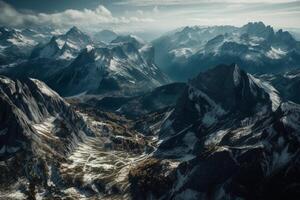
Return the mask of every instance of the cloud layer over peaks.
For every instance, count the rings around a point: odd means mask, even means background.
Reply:
[[[8,26],[16,26],[39,25],[50,25],[60,27],[68,27],[76,25],[83,28],[92,27],[102,26],[103,27],[107,26],[111,26],[123,24],[136,23],[151,22],[155,20],[149,18],[137,17],[133,16],[127,17],[117,17],[113,16],[111,12],[107,8],[102,5],[100,5],[94,9],[84,9],[80,10],[72,9],[67,9],[61,12],[49,13],[38,13],[31,11],[21,11],[17,10],[13,7],[3,1],[0,1],[0,24]]]

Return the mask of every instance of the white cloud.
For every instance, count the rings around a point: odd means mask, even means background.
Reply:
[[[65,28],[75,25],[87,31],[96,31],[100,29],[111,29],[118,32],[163,32],[183,26],[192,25],[234,25],[239,26],[247,23],[250,21],[262,21],[270,25],[278,27],[300,27],[299,19],[300,15],[299,11],[300,5],[300,1],[288,0],[265,0],[261,1],[257,0],[248,1],[244,0],[171,0],[121,0],[112,4],[112,10],[117,10],[115,14],[102,5],[92,9],[81,9],[83,10],[68,9],[61,12],[51,13],[27,13],[19,11],[0,0],[0,25],[21,26],[25,26],[29,24],[46,25],[52,25]]]
[[[24,24],[27,19],[27,17],[21,14],[12,7],[6,3],[2,1],[0,1],[0,24],[8,24],[13,26],[17,26],[23,24]],[[31,19],[29,20],[35,20],[34,17],[30,16],[31,17],[27,16]]]
[[[155,6],[153,9],[154,14],[155,13],[158,13],[159,11],[158,6]]]
[[[137,14],[139,15],[143,15],[145,13],[141,10],[137,10]]]
[[[45,13],[23,13],[17,10],[8,4],[0,0],[0,24],[4,25],[15,26],[19,26],[31,24],[42,25],[46,24],[61,27],[66,27],[75,25],[80,27],[87,28],[93,27],[93,28],[105,25],[109,26],[126,24],[133,23],[153,22],[154,20],[150,18],[146,18],[133,16],[127,17],[114,17],[112,13],[108,9],[102,5],[100,5],[94,9],[85,9],[81,10],[69,9],[59,12],[49,14]],[[139,15],[144,14],[140,10]]]
[[[267,3],[273,4],[278,3],[285,3],[294,2],[298,0],[184,0],[186,1],[178,0],[131,0],[125,0],[123,1],[115,2],[115,4],[124,5],[125,5],[129,4],[137,6],[148,6],[165,5],[163,6],[170,5],[192,5],[212,3],[230,3],[234,4],[239,3],[247,4],[260,3],[264,4]]]

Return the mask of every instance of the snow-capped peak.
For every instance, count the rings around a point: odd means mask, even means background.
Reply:
[[[84,33],[75,26],[74,26],[65,34],[68,35],[76,35],[74,36],[79,35],[83,34]]]
[[[235,65],[233,75],[234,83],[236,86],[239,85],[241,77],[240,70],[240,69],[236,63]]]

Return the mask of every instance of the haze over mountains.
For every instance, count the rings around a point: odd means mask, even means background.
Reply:
[[[230,64],[234,62],[238,64],[251,73],[273,73],[284,72],[293,68],[297,68],[299,61],[299,42],[295,40],[290,33],[282,30],[275,31],[271,26],[267,26],[261,22],[249,23],[239,28],[231,26],[201,27],[186,27],[178,31],[165,35],[158,39],[154,40],[153,44],[156,49],[156,63],[168,74],[175,80],[185,80],[192,77],[194,74],[207,69],[212,66],[223,63]]]
[[[300,195],[300,159],[299,155],[300,143],[300,43],[289,32],[282,30],[275,31],[272,27],[261,22],[251,22],[241,27],[227,26],[187,26],[167,33],[150,42],[136,36],[118,34],[106,29],[94,34],[86,33],[74,26],[64,33],[47,27],[36,29],[17,29],[6,27],[0,28],[0,199],[189,199],[291,199]]]
[[[64,96],[69,96],[84,93],[98,94],[107,92],[136,93],[159,86],[168,82],[169,80],[154,63],[154,50],[151,46],[135,36],[118,36],[108,44],[96,42],[93,42],[91,38],[76,27],[73,27],[65,34],[52,37],[50,41],[44,44],[36,45],[27,61],[19,63],[14,63],[12,67],[3,67],[1,73],[20,78],[23,77],[32,77],[40,79],[46,82]],[[108,39],[105,36],[104,40]]]

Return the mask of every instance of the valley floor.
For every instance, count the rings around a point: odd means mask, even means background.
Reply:
[[[156,137],[149,136],[149,137],[144,136],[131,127],[133,122],[123,117],[111,113],[107,113],[99,111],[92,114],[91,110],[87,111],[80,110],[79,112],[87,123],[88,125],[97,135],[93,136],[85,136],[70,152],[66,157],[63,162],[50,165],[48,170],[49,172],[48,189],[38,187],[35,195],[36,199],[58,198],[77,199],[130,199],[128,175],[130,170],[139,163],[149,158],[154,150],[157,141]],[[21,191],[22,185],[27,189],[28,185],[25,180],[21,180],[0,192],[0,199],[23,199],[28,196],[26,189]],[[42,137],[51,137],[51,133],[54,119],[50,118],[45,122],[34,126]]]

